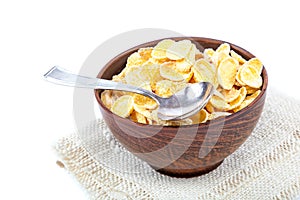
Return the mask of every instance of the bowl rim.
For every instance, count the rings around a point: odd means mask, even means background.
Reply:
[[[255,103],[260,100],[260,99],[266,92],[268,84],[268,76],[267,71],[264,64],[263,66],[262,73],[263,83],[260,94],[247,106],[239,111],[231,114],[232,115],[220,117],[216,119],[210,120],[204,123],[200,123],[188,125],[167,126],[161,125],[157,125],[145,124],[133,121],[127,118],[121,117],[115,114],[109,109],[105,106],[101,100],[101,96],[99,95],[101,90],[99,89],[95,89],[94,92],[97,101],[99,105],[103,109],[110,114],[115,118],[119,120],[125,120],[133,123],[139,126],[143,126],[147,127],[151,126],[156,127],[165,127],[177,129],[179,127],[193,127],[206,126],[221,123],[225,120],[230,120],[237,117],[244,112],[248,112]],[[108,70],[109,66],[113,64],[117,60],[129,53],[131,54],[136,51],[140,48],[150,47],[162,40],[167,39],[172,39],[176,41],[186,39],[197,42],[198,44],[197,39],[210,41],[208,42],[213,43],[217,43],[215,44],[224,43],[228,43],[232,47],[239,50],[241,52],[248,54],[251,58],[255,57],[253,54],[241,47],[232,43],[222,40],[204,37],[188,36],[184,36],[182,37],[168,37],[155,40],[143,43],[130,48],[126,50],[114,57],[106,64],[104,66],[98,73],[97,78],[102,77],[105,71]]]

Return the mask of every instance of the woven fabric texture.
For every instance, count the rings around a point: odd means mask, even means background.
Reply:
[[[142,161],[131,154],[117,142],[101,119],[93,122],[75,134],[61,138],[56,144],[55,149],[59,157],[59,163],[63,164],[67,171],[75,177],[88,193],[90,199],[206,199],[240,199],[297,199],[300,195],[300,103],[272,91],[268,95],[263,113],[258,124],[252,134],[238,150],[228,157],[224,161],[218,168],[207,174],[193,178],[174,178],[158,173]]]

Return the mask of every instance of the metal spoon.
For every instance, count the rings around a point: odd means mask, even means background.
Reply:
[[[214,89],[212,84],[208,82],[202,82],[190,84],[185,88],[168,98],[163,98],[155,94],[150,91],[130,85],[125,84],[108,80],[88,77],[77,75],[59,67],[55,66],[49,71],[44,75],[45,79],[51,82],[62,85],[69,86],[86,88],[97,89],[119,90],[137,93],[151,98],[157,102],[159,106],[158,111],[158,117],[163,120],[177,120],[186,118],[196,113],[206,105],[210,98],[214,93]]]

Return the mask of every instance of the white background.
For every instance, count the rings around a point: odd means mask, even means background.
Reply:
[[[200,36],[220,39],[234,43],[250,51],[262,60],[268,71],[271,86],[290,96],[300,99],[299,88],[300,82],[299,71],[300,53],[299,24],[300,14],[296,0],[274,1],[253,0],[249,1],[235,1],[231,0],[223,1],[165,1],[161,0],[141,1],[134,0],[130,1],[63,1],[59,0],[45,1],[0,1],[0,82],[1,102],[0,106],[1,126],[0,153],[1,157],[0,172],[0,180],[1,186],[0,199],[86,199],[86,195],[77,182],[55,164],[56,157],[52,148],[57,139],[70,133],[74,130],[73,114],[73,89],[54,85],[43,81],[42,76],[49,68],[56,64],[77,72],[89,54],[99,45],[106,40],[120,33],[140,28],[162,28],[172,30],[190,36]]]

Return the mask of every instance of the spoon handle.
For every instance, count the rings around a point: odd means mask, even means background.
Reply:
[[[108,80],[89,77],[74,74],[60,67],[56,66],[55,66],[47,72],[44,76],[44,77],[47,81],[61,85],[76,87],[95,89],[99,89],[118,90],[132,92],[144,95],[145,96],[149,97],[157,101],[158,101],[159,97],[153,93],[149,91],[142,88],[136,87],[134,86]]]

